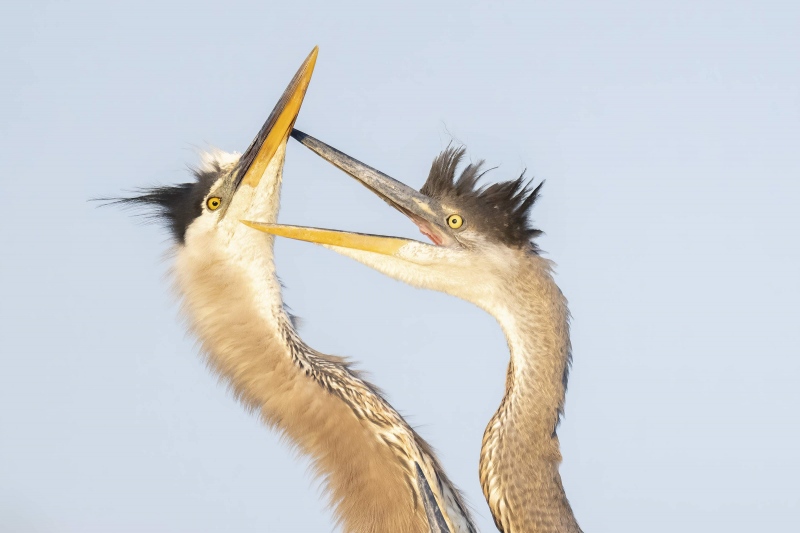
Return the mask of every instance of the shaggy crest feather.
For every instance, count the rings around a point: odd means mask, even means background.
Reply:
[[[193,220],[201,215],[203,201],[213,185],[225,173],[230,171],[240,159],[241,154],[225,152],[217,149],[200,152],[201,165],[190,170],[196,180],[171,186],[157,186],[134,189],[134,196],[110,199],[112,204],[134,207],[139,206],[151,209],[146,216],[163,224],[177,243],[184,244],[186,230]]]
[[[544,182],[532,189],[524,171],[517,179],[480,186],[478,182],[489,170],[483,171],[484,160],[467,165],[456,180],[456,171],[465,153],[465,148],[448,147],[434,159],[428,178],[419,192],[437,199],[443,203],[469,214],[468,224],[473,225],[478,231],[506,244],[520,247],[530,246],[537,250],[536,245],[531,241],[543,232],[530,226],[529,215]]]

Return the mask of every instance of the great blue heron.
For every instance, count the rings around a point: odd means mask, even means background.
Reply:
[[[435,159],[428,178],[420,192],[295,129],[293,136],[319,155],[352,176],[414,222],[434,243],[428,244],[414,240],[305,227],[246,222],[250,226],[270,234],[318,243],[410,285],[442,291],[476,304],[495,317],[506,335],[510,351],[505,394],[500,406],[485,430],[480,457],[480,482],[497,526],[502,532],[576,533],[580,530],[564,492],[559,472],[561,457],[556,429],[562,414],[571,354],[567,301],[553,279],[551,262],[540,255],[532,239],[542,232],[531,227],[528,216],[542,184],[531,190],[524,178],[478,187],[482,162],[466,166],[456,180],[456,172],[463,155],[463,149],[448,148]]]
[[[357,532],[474,532],[474,527],[459,493],[446,476],[429,446],[378,392],[341,358],[322,354],[304,343],[295,329],[292,317],[285,309],[273,260],[273,238],[242,226],[240,218],[276,221],[286,144],[306,92],[317,57],[316,47],[304,62],[249,148],[241,155],[217,153],[207,157],[191,183],[143,190],[137,196],[121,200],[125,204],[153,206],[174,237],[174,279],[187,320],[212,368],[227,382],[237,398],[249,409],[258,412],[265,423],[281,432],[290,442],[311,459],[315,473],[324,481],[336,516],[345,531]]]

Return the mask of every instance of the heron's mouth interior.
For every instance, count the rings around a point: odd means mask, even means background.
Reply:
[[[420,232],[431,240],[434,244],[438,246],[442,246],[445,240],[425,221],[417,217],[411,216],[412,221],[416,224]]]
[[[449,240],[446,235],[441,235],[428,221],[412,213],[408,210],[390,201],[392,206],[405,215],[416,225],[421,233],[430,239],[434,245],[439,246],[444,245],[446,239]]]
[[[420,227],[420,232],[424,235],[428,237],[435,245],[440,246],[442,245],[442,241],[436,236],[434,234],[430,233],[425,229],[422,227]]]

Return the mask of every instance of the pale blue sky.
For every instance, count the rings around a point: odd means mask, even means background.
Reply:
[[[580,523],[588,532],[791,531],[800,530],[800,335],[798,234],[800,230],[800,4],[787,2],[683,1],[653,2],[404,2],[382,7],[373,2],[87,2],[8,2],[0,8],[0,163],[5,215],[0,229],[2,292],[0,383],[0,532],[107,532],[330,531],[332,522],[303,463],[236,403],[200,362],[167,288],[166,233],[115,209],[97,209],[85,200],[145,185],[185,181],[197,147],[246,148],[293,73],[315,43],[321,55],[297,126],[414,186],[422,184],[431,160],[452,138],[465,144],[471,157],[499,166],[492,179],[513,178],[524,168],[547,182],[534,214],[542,247],[554,261],[573,314],[574,365],[561,435],[564,483]],[[483,531],[495,530],[478,484],[477,463],[483,429],[500,400],[508,355],[499,327],[482,311],[447,296],[410,288],[322,248],[282,240],[275,251],[288,305],[305,320],[301,335],[318,350],[352,356],[437,449],[450,475],[466,492]],[[354,182],[292,142],[286,165],[281,221],[413,236],[414,226]]]

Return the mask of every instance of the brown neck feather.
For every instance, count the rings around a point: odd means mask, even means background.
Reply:
[[[569,316],[565,299],[553,280],[548,261],[532,254],[525,254],[515,272],[521,272],[504,288],[500,306],[488,309],[497,318],[507,338],[511,355],[504,398],[484,434],[480,463],[481,484],[498,528],[505,533],[576,533],[580,531],[564,492],[558,469],[561,459],[558,440],[555,431],[564,402],[566,374],[570,356]]]
[[[278,283],[271,271],[271,257],[263,258],[264,272],[274,294],[259,295],[245,271],[223,257],[209,257],[212,246],[198,246],[204,256],[182,257],[180,251],[175,271],[186,314],[213,369],[222,376],[240,401],[259,414],[266,424],[280,431],[304,454],[311,458],[315,472],[324,482],[338,521],[345,531],[360,532],[387,531],[428,532],[426,513],[416,488],[415,460],[434,473],[446,489],[451,490],[458,504],[462,505],[456,489],[452,487],[427,446],[373,387],[348,368],[346,361],[314,351],[298,338],[282,306]]]

